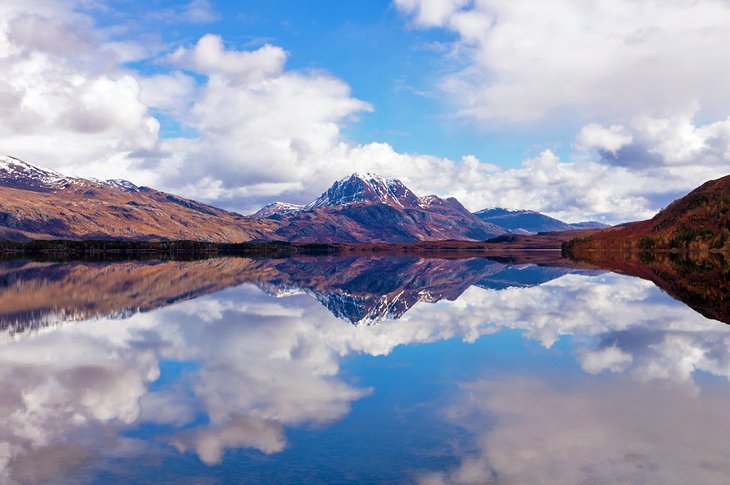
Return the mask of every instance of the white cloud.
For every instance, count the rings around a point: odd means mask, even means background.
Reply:
[[[644,188],[644,196],[651,201],[644,206],[648,209],[656,209],[708,180],[726,175],[730,169],[730,119],[700,124],[695,121],[695,112],[664,117],[635,116],[625,125],[613,125],[606,127],[596,124],[586,125],[576,140],[576,157],[580,159],[597,159],[601,165],[605,166],[608,173],[621,168],[629,169],[635,179],[646,179],[653,182]]]
[[[73,3],[37,2],[24,6],[14,3],[0,3],[0,66],[6,74],[0,84],[2,152],[75,175],[103,178],[120,177],[243,212],[252,212],[274,199],[308,203],[336,179],[360,169],[403,179],[416,193],[456,197],[474,211],[490,205],[539,210],[571,222],[595,218],[611,223],[649,217],[671,199],[728,170],[728,121],[697,125],[692,117],[701,115],[695,102],[683,115],[638,115],[623,123],[588,123],[577,136],[575,161],[560,159],[549,149],[524,161],[520,167],[505,169],[465,153],[460,161],[418,153],[400,153],[385,142],[354,143],[345,139],[342,128],[374,107],[354,97],[347,82],[321,71],[288,69],[286,50],[272,44],[249,50],[226,45],[220,36],[208,33],[189,46],[173,46],[155,59],[159,49],[125,37],[123,29],[98,28],[91,17],[75,12]],[[495,7],[488,2],[401,0],[397,5],[413,15],[415,24],[455,28],[473,58],[472,74],[481,72],[479,52],[486,48],[482,36],[499,34],[523,15],[539,22],[516,5]],[[156,63],[155,74],[142,74],[124,65],[129,61]],[[466,83],[467,97],[481,107],[475,88],[461,73],[448,82]],[[526,96],[527,107],[510,103],[510,114],[527,109],[546,110]],[[165,116],[167,138],[161,138],[157,113]],[[515,72],[519,75],[522,57],[515,55]],[[497,76],[485,89],[500,88]],[[566,0],[557,10],[576,6]],[[204,6],[204,2],[192,2],[190,8]]]
[[[423,27],[441,27],[458,34],[457,51],[464,55],[468,66],[455,71],[444,80],[444,87],[459,103],[463,115],[485,120],[513,122],[529,121],[566,115],[586,120],[624,118],[638,113],[659,116],[697,106],[714,115],[730,112],[730,96],[724,86],[730,82],[724,46],[730,43],[730,4],[713,0],[686,2],[681,0],[636,2],[631,0],[588,3],[578,0],[502,2],[497,0],[477,0],[473,2],[434,2],[430,0],[396,0],[396,5]]]
[[[183,8],[183,16],[185,20],[196,23],[203,23],[212,22],[218,19],[219,16],[214,9],[209,0],[193,0]]]
[[[23,8],[6,4],[0,4],[0,66],[4,74],[0,87],[0,102],[6,115],[0,119],[0,133],[4,134],[0,150],[52,167],[83,175],[89,163],[104,161],[108,173],[114,172],[109,161],[117,162],[116,169],[122,171],[132,163],[126,156],[133,151],[151,149],[156,145],[159,122],[148,114],[147,106],[139,101],[140,87],[134,75],[119,68],[113,51],[93,48],[99,34],[90,27],[91,19],[69,9],[65,3],[40,3]]]
[[[622,371],[633,361],[633,357],[629,354],[623,351],[615,346],[606,347],[602,349],[585,351],[579,354],[578,358],[583,369],[590,374],[596,374],[606,370],[613,372],[618,372]]]
[[[629,134],[623,126],[617,125],[612,125],[609,127],[604,127],[594,122],[583,127],[579,133],[576,142],[581,147],[600,150],[614,154],[620,149],[629,144],[633,141],[633,137]]]
[[[225,50],[221,36],[206,33],[191,50],[180,47],[168,57],[168,61],[175,65],[201,73],[223,76],[226,81],[232,81],[236,83],[250,83],[281,75],[283,71],[287,55],[283,49],[268,44],[254,51],[237,51]]]
[[[157,109],[170,114],[181,121],[188,115],[193,101],[196,95],[197,85],[193,78],[181,72],[177,71],[167,74],[160,74],[138,78],[141,87],[139,95],[140,101],[151,108]]]
[[[444,21],[456,11],[467,4],[469,0],[395,0],[398,7],[414,15],[416,23],[422,26],[438,26],[442,25]]]

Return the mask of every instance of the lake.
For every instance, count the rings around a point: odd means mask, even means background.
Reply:
[[[319,257],[280,259],[213,258],[189,261],[48,261],[8,260],[0,263],[0,483],[69,483],[422,483],[727,483],[730,472],[730,327],[722,322],[728,274],[727,264],[639,261],[657,277],[620,274],[549,254],[536,253],[495,258]],[[704,282],[698,275],[714,275],[702,290],[681,281]]]

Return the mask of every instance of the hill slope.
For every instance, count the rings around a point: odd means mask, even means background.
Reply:
[[[138,240],[189,239],[218,242],[238,242],[252,240],[282,240],[300,242],[348,242],[352,243],[428,241],[448,239],[481,240],[503,234],[505,230],[478,219],[453,198],[443,199],[434,196],[418,197],[398,180],[388,179],[371,174],[355,174],[337,182],[308,206],[279,203],[270,204],[252,216],[245,216],[147,187],[139,187],[125,180],[99,180],[68,177],[53,171],[39,168],[12,157],[0,157],[0,239],[22,240],[35,239],[127,239]]]
[[[571,251],[594,250],[642,250],[665,249],[690,250],[717,250],[730,251],[730,175],[718,179],[709,181],[685,196],[675,201],[650,220],[625,224],[600,231],[584,239],[571,241],[570,246]]]
[[[22,240],[37,238],[68,238],[73,239],[116,238],[150,240],[155,239],[190,239],[227,242],[236,242],[266,237],[275,228],[271,221],[257,220],[194,201],[146,187],[138,187],[130,182],[119,180],[103,181],[62,176],[56,172],[39,168],[11,157],[0,157],[0,238]]]

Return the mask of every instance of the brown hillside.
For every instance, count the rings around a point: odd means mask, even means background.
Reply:
[[[650,220],[626,224],[600,231],[587,238],[570,241],[569,249],[575,253],[587,250],[715,250],[730,251],[730,175],[718,179],[709,181],[685,196],[675,201]]]
[[[257,220],[144,187],[132,192],[100,183],[84,181],[81,183],[73,183],[54,191],[42,192],[0,186],[0,222],[3,239],[67,238],[76,239],[107,238],[152,239],[189,239],[222,242],[240,242],[264,237],[276,223],[269,220]]]

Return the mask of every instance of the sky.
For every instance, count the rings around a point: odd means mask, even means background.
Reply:
[[[570,222],[592,219],[612,223],[646,218],[704,181],[730,173],[730,2],[723,0],[519,0],[374,0],[362,1],[196,0],[179,2],[156,0],[35,0],[31,2],[0,1],[0,152],[75,176],[126,179],[247,214],[272,200],[307,203],[338,179],[360,170],[400,179],[419,195],[455,196],[471,211],[494,206],[537,210]]]

